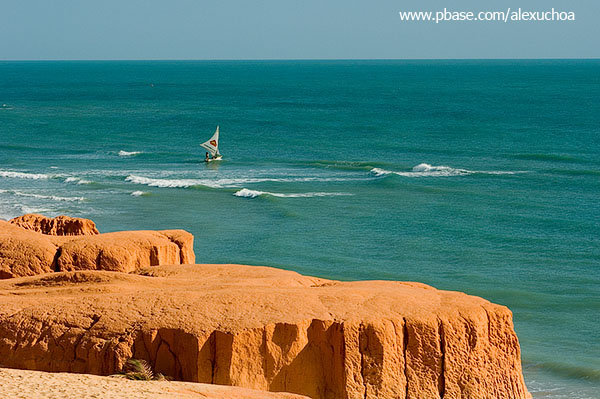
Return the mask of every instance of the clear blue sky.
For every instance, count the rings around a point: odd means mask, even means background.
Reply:
[[[385,0],[55,0],[0,0],[0,60],[95,59],[310,59],[435,58],[600,58],[600,0],[523,0],[519,1],[445,0],[417,1]],[[437,11],[445,7],[455,10],[475,11],[504,10],[508,7],[538,11],[554,9],[576,12],[576,22],[447,22],[443,23],[401,22],[398,11]]]

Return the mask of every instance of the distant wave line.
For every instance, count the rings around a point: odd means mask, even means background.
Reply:
[[[303,198],[320,197],[343,196],[348,196],[353,195],[349,193],[331,192],[318,192],[296,193],[277,193],[254,190],[243,188],[233,194],[234,196],[248,198],[255,198],[262,195],[267,195],[275,197],[284,198]]]
[[[600,381],[600,369],[584,366],[578,366],[560,362],[536,362],[528,364],[534,367],[539,368],[570,378],[582,379],[596,382]]]
[[[0,193],[7,193],[12,195],[24,197],[28,197],[40,199],[48,199],[56,201],[77,202],[85,201],[85,197],[64,197],[52,195],[46,195],[31,193],[27,193],[15,190],[6,190],[0,189]]]
[[[128,157],[137,155],[143,153],[140,151],[135,151],[127,152],[129,151],[120,150],[118,153],[119,156],[124,157]]]
[[[92,184],[93,182],[89,180],[79,177],[75,176],[71,176],[64,174],[54,174],[34,173],[15,171],[0,170],[0,178],[22,179],[31,180],[41,180],[60,179],[64,179],[64,183],[74,183],[82,185],[88,184]]]
[[[441,177],[462,176],[474,174],[503,175],[512,175],[520,173],[525,173],[525,171],[482,171],[454,168],[447,166],[434,166],[426,163],[422,163],[412,168],[411,172],[403,172],[386,170],[381,168],[375,168],[371,169],[371,173],[377,177],[380,177],[393,174],[394,175],[409,177]]]
[[[197,186],[203,186],[213,188],[238,188],[244,184],[248,184],[268,182],[316,182],[339,181],[344,181],[349,179],[333,178],[305,177],[293,178],[225,178],[210,180],[212,179],[165,179],[151,178],[134,175],[128,175],[125,180],[132,183],[145,185],[153,187],[170,188],[187,188]]]
[[[0,170],[0,177],[5,178],[29,179],[34,180],[44,180],[49,179],[52,177],[46,174],[34,173],[20,172],[12,171]]]

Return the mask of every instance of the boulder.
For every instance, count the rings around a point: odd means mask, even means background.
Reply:
[[[94,222],[88,219],[68,217],[63,215],[52,218],[37,214],[27,214],[11,219],[9,222],[23,228],[48,235],[61,236],[88,235],[94,235],[99,234]]]
[[[6,367],[59,372],[63,371],[106,375],[118,372],[129,358],[145,359],[155,370],[178,380],[236,386],[267,391],[286,391],[319,399],[400,398],[404,399],[477,398],[518,399],[530,397],[523,381],[518,340],[513,328],[511,312],[505,307],[463,293],[437,290],[424,284],[386,281],[342,282],[303,276],[293,272],[270,268],[235,265],[150,266],[133,274],[87,271],[65,272],[0,281],[0,358]]]

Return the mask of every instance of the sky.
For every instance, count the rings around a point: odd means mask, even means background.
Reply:
[[[522,0],[518,1],[472,0],[239,0],[0,0],[0,60],[235,59],[441,59],[486,58],[600,58],[600,0]],[[558,10],[575,12],[575,21],[465,22],[405,22],[400,19],[399,11],[441,11],[445,8],[451,11],[505,11],[509,6],[511,10],[540,11]]]

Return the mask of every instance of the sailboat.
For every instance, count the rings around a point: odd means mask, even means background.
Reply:
[[[216,130],[212,137],[207,141],[201,144],[199,144],[209,152],[210,156],[205,159],[205,163],[206,162],[218,161],[222,159],[222,155],[219,152],[219,126],[217,126]]]

